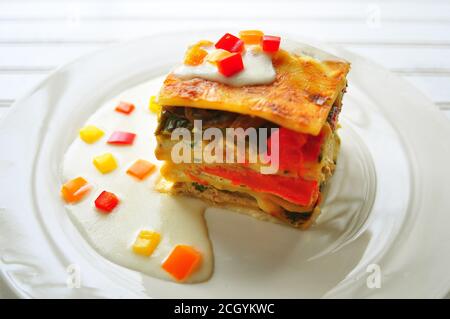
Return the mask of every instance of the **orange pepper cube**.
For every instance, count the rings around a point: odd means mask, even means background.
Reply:
[[[177,245],[163,263],[162,268],[171,275],[178,280],[181,281],[187,278],[191,273],[195,271],[200,264],[202,257],[201,253],[194,249],[193,247],[185,245]]]
[[[159,244],[160,240],[161,237],[159,233],[151,231],[146,230],[142,230],[138,235],[132,247],[134,253],[144,256],[150,256]]]
[[[104,132],[95,126],[91,125],[88,125],[80,129],[79,134],[80,138],[85,142],[89,144],[91,144],[95,142],[101,138],[104,134]]]
[[[200,64],[203,63],[204,58],[208,55],[207,51],[198,46],[191,46],[186,53],[184,61],[184,64],[192,66],[195,66]]]
[[[142,180],[155,170],[156,166],[153,164],[145,160],[139,159],[127,170],[127,174],[131,175],[141,180]]]
[[[61,190],[61,194],[64,200],[68,203],[72,203],[76,202],[80,200],[88,193],[91,188],[91,187],[85,179],[81,177],[77,177],[77,178],[71,180],[67,182],[62,186]]]
[[[245,44],[250,44],[248,45],[255,44],[260,44],[264,35],[265,34],[261,31],[257,30],[244,30],[239,32],[239,36],[241,40],[243,40]]]
[[[109,173],[117,168],[117,163],[114,157],[111,153],[105,153],[105,154],[94,157],[93,163],[98,170],[103,174]]]

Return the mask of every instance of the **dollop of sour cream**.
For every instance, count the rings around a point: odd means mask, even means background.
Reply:
[[[226,84],[232,86],[239,87],[249,85],[260,85],[272,83],[276,77],[276,72],[272,63],[272,56],[261,50],[259,46],[246,46],[246,49],[242,56],[244,67],[242,71],[230,77],[227,77],[223,75],[218,71],[217,66],[209,62],[205,59],[203,63],[196,66],[182,65],[175,68],[172,72],[173,74],[182,79],[201,78]],[[203,48],[209,53],[214,51],[214,47]]]

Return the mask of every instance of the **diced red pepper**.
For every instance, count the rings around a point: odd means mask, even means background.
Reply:
[[[134,104],[126,102],[120,102],[116,107],[115,109],[116,111],[127,115],[131,113],[135,108]]]
[[[243,70],[244,68],[242,57],[240,53],[234,53],[217,61],[217,63],[218,71],[222,74],[227,77],[229,77]]]
[[[110,213],[118,204],[119,200],[116,195],[110,192],[104,191],[97,197],[95,201],[95,205],[97,209],[101,211],[106,213]]]
[[[242,40],[235,36],[229,33],[226,33],[215,45],[216,48],[226,50],[230,52],[242,52],[244,48],[244,43]]]
[[[128,145],[132,144],[135,138],[136,134],[127,132],[115,131],[110,137],[108,140],[108,144],[113,144]]]
[[[263,51],[272,53],[278,51],[280,46],[280,41],[281,41],[280,37],[276,36],[274,36],[264,35],[262,39],[262,45]]]
[[[305,206],[311,205],[317,198],[319,191],[317,181],[313,181],[305,180],[299,177],[292,177],[277,175],[264,175],[250,169],[229,169],[222,166],[210,167],[206,166],[201,169],[206,173],[214,175],[230,180],[233,185],[245,185],[254,191],[273,194],[281,197],[287,200],[300,205]]]

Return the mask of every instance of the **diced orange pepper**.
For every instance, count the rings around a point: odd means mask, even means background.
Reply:
[[[91,187],[85,179],[81,177],[77,177],[77,178],[71,180],[67,182],[62,186],[61,190],[61,194],[64,200],[68,203],[73,203],[78,201],[82,199],[89,191]]]
[[[142,230],[138,235],[132,247],[134,253],[145,256],[150,256],[159,244],[161,236],[159,233],[151,231],[146,230]]]
[[[244,30],[239,32],[239,36],[241,40],[243,40],[245,44],[260,44],[264,35],[265,34],[261,31],[257,30]]]
[[[151,173],[155,170],[156,166],[153,164],[145,160],[139,159],[127,170],[127,174],[131,175],[141,180],[148,176]]]
[[[162,268],[178,280],[181,281],[187,278],[191,273],[195,271],[200,264],[202,257],[201,253],[196,250],[192,247],[187,245],[177,245],[163,263]]]
[[[223,49],[217,49],[208,54],[207,58],[206,58],[209,63],[216,65],[218,61],[223,59],[233,54]]]
[[[209,47],[214,45],[215,44],[211,41],[207,40],[202,40],[198,41],[195,45],[194,43],[194,46],[201,47]]]
[[[135,108],[134,104],[122,101],[116,106],[115,110],[118,112],[128,115],[132,112],[133,112]]]
[[[200,64],[203,63],[204,58],[208,55],[207,51],[198,46],[191,46],[186,53],[184,61],[184,64],[192,66],[195,66]]]

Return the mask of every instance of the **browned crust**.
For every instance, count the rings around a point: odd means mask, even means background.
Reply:
[[[168,75],[160,91],[158,99],[160,104],[170,106],[185,106],[220,110],[256,116],[260,117],[299,132],[318,135],[325,122],[332,105],[340,93],[346,86],[346,76],[350,67],[349,63],[342,61],[320,61],[307,56],[297,56],[281,50],[273,58],[273,63],[277,74],[276,79],[271,85],[264,85],[237,87],[229,86],[221,83],[198,78],[183,80],[172,74]]]

